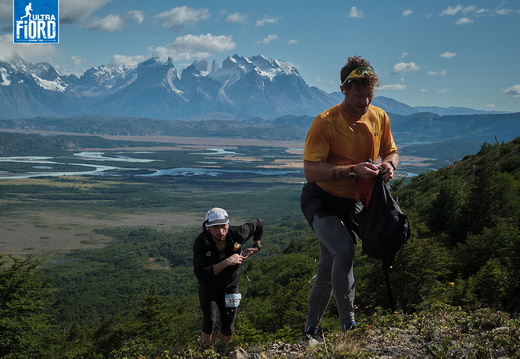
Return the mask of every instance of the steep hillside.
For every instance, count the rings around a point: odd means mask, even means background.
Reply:
[[[259,213],[266,218],[265,250],[241,269],[241,290],[243,294],[232,347],[244,348],[245,352],[271,358],[382,358],[395,357],[418,358],[511,358],[519,356],[520,264],[520,137],[510,142],[483,145],[479,152],[432,173],[418,176],[406,185],[398,181],[394,183],[394,193],[411,222],[413,235],[396,258],[390,277],[398,312],[391,314],[380,262],[367,257],[358,245],[355,262],[357,319],[360,327],[345,336],[340,333],[336,307],[331,303],[320,326],[327,344],[310,350],[296,344],[301,331],[318,255],[318,243],[299,211],[298,196],[301,187],[277,182],[275,178],[257,181],[217,178],[144,180],[103,178],[87,180],[83,178],[57,179],[46,185],[44,181],[25,186],[10,184],[3,187],[0,206],[11,214],[36,205],[68,209],[79,204],[93,213],[93,205],[113,211],[115,205],[147,211],[164,206],[171,213],[190,207],[205,208],[207,200],[219,200],[247,217]],[[0,350],[23,359],[30,347],[32,357],[51,358],[223,358],[211,349],[201,352],[197,341],[200,317],[190,259],[190,244],[198,229],[177,231],[147,227],[115,227],[96,229],[113,240],[109,246],[94,250],[79,250],[56,256],[34,275],[37,266],[30,259],[10,267],[10,261],[0,255],[0,287],[5,288],[0,306]],[[32,306],[25,298],[37,298],[38,308]],[[10,310],[16,304],[19,311]]]
[[[520,269],[516,263],[520,263],[520,137],[506,144],[484,145],[478,153],[427,175],[420,175],[405,187],[396,192],[402,205],[411,216],[415,238],[405,251],[407,256],[420,260],[416,246],[431,246],[427,261],[444,258],[444,263],[437,267],[440,277],[455,283],[451,301],[459,305],[488,306],[499,309],[516,312],[520,311],[520,284],[517,279],[520,278]],[[411,263],[407,263],[400,274],[404,274],[410,267]],[[411,295],[403,301],[410,301],[414,295]],[[400,288],[405,291],[406,285]],[[428,269],[435,270],[435,266]]]

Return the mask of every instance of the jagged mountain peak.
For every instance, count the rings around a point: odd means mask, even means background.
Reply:
[[[207,60],[203,59],[202,60],[198,60],[194,62],[193,62],[192,66],[201,72],[207,72],[208,70],[208,64]]]
[[[0,65],[5,68],[7,69],[8,68],[12,71],[27,73],[28,71],[28,66],[29,62],[23,57],[21,55],[15,54],[13,55],[8,57],[4,57],[0,56]]]
[[[251,62],[261,71],[261,74],[265,75],[271,78],[277,75],[282,73],[287,74],[293,74],[299,76],[299,74],[295,66],[287,62],[281,60],[269,58],[263,55],[257,55],[250,58]]]
[[[178,91],[173,83],[178,77],[177,70],[174,65],[173,59],[169,57],[166,62],[162,62],[159,58],[154,57],[141,63],[137,67],[137,76],[136,81],[139,81],[139,86],[146,88],[154,83],[168,86],[172,88],[174,91],[179,92]]]
[[[220,69],[220,67],[219,63],[215,60],[213,60],[211,68],[211,72],[213,72],[219,69]]]
[[[285,115],[314,116],[343,100],[340,93],[329,94],[315,87],[309,87],[291,63],[261,55],[245,57],[234,53],[223,60],[222,66],[214,59],[210,70],[207,59],[196,60],[179,74],[171,57],[166,60],[155,57],[149,58],[136,66],[104,65],[93,67],[84,72],[80,78],[62,75],[49,63],[31,64],[20,56],[15,56],[9,61],[0,60],[0,118],[21,118],[51,116],[81,115],[93,113],[101,115],[134,116],[173,119],[182,119],[198,116],[212,116],[217,113],[239,118],[250,117],[270,119]],[[394,109],[399,113],[405,111],[388,100],[385,108],[389,113]],[[406,108],[406,112],[416,112],[414,108]]]
[[[238,70],[242,72],[249,72],[253,70],[253,67],[251,61],[249,61],[247,57],[242,57],[236,54],[234,55],[229,55],[223,62],[222,69],[227,70]]]
[[[67,90],[71,86],[77,83],[78,78],[75,74],[65,75],[63,74],[54,67],[54,66],[47,62],[40,62],[35,64],[28,63],[27,66],[30,75],[34,80],[37,83],[42,87],[47,90],[63,92]]]
[[[172,57],[168,57],[166,61],[164,62],[158,57],[152,57],[147,60],[144,61],[139,64],[138,64],[137,68],[154,67],[175,67],[173,61]]]
[[[196,76],[205,76],[209,74],[208,68],[208,64],[207,60],[203,59],[202,60],[198,60],[192,63],[192,64],[182,71],[182,75],[188,75],[188,74]]]
[[[272,80],[279,75],[300,76],[295,66],[287,62],[280,60],[267,57],[263,55],[257,55],[249,57],[243,57],[235,54],[226,58],[223,63],[222,69],[233,71],[237,71],[245,73],[254,72],[263,77]]]
[[[101,66],[91,68],[85,71],[83,75],[79,78],[82,79],[88,77],[101,78],[105,78],[108,76],[115,76],[123,74],[128,72],[132,69],[127,66],[123,65],[110,66],[106,65],[99,65]]]
[[[52,81],[58,79],[61,75],[52,65],[47,62],[42,62],[29,66],[30,69],[33,74],[43,79]]]
[[[125,65],[101,65],[97,67],[93,67],[84,72],[78,80],[71,91],[81,95],[91,97],[113,90],[115,87],[122,86],[131,82],[135,78],[134,74],[135,70]]]
[[[155,57],[150,58],[133,67],[117,66],[101,66],[90,68],[72,84],[61,83],[57,81],[60,77],[51,71],[51,67],[42,65],[32,76],[46,72],[46,78],[57,78],[54,82],[41,78],[25,83],[24,91],[31,92],[45,90],[58,92],[66,90],[67,101],[76,100],[85,107],[78,110],[78,114],[97,113],[101,115],[138,116],[174,119],[208,115],[218,113],[235,116],[251,116],[269,118],[288,114],[301,115],[306,114],[315,115],[323,109],[336,103],[336,97],[315,88],[310,89],[291,64],[261,55],[246,57],[235,54],[227,57],[220,68],[217,62],[213,61],[210,72],[207,59],[196,60],[179,75],[171,57],[166,60]],[[1,73],[3,88],[12,88],[9,78],[15,70],[7,69]],[[16,116],[17,105],[9,104],[9,116]],[[53,99],[53,112],[60,108],[61,104],[57,103],[58,99]],[[10,97],[22,102],[25,96],[14,96]],[[41,116],[36,110],[31,116]],[[29,109],[28,103],[20,106]],[[27,116],[27,111],[17,116]],[[0,96],[0,109],[2,105]]]

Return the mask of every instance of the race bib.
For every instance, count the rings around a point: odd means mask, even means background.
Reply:
[[[240,303],[241,298],[241,294],[239,293],[230,293],[232,294],[227,294],[225,295],[225,299],[226,307],[238,307]]]

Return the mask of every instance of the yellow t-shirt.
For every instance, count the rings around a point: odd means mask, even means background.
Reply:
[[[307,135],[303,155],[305,161],[326,162],[338,165],[350,165],[371,160],[375,162],[379,158],[384,158],[390,154],[398,151],[391,132],[389,118],[385,111],[378,107],[370,105],[366,113],[360,118],[356,119],[349,117],[341,107],[341,103],[317,116],[313,121]],[[332,195],[359,200],[359,196],[355,180],[345,179],[340,181],[328,182],[317,182],[319,186]]]

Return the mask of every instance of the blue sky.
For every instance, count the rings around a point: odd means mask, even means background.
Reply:
[[[60,0],[60,44],[12,44],[13,0],[0,0],[0,57],[7,57],[15,51],[32,62],[48,61],[61,72],[80,74],[89,67],[112,64],[135,64],[153,56],[172,57],[179,71],[201,57],[221,63],[229,55],[251,56],[260,54],[292,63],[307,83],[330,93],[339,90],[339,72],[349,56],[358,55],[367,58],[380,76],[381,84],[375,95],[389,97],[412,106],[469,107],[475,109],[520,112],[520,1],[469,0],[471,2],[410,0],[402,1],[375,0],[369,1],[344,1],[242,0],[238,1],[194,0],[188,1],[164,0]]]

